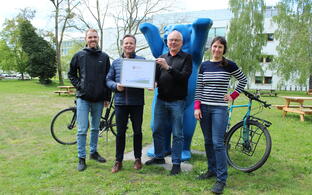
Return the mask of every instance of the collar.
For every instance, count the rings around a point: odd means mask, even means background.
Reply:
[[[130,56],[130,58],[135,58],[136,57],[136,53],[134,51]],[[125,56],[123,52],[121,55],[122,58],[125,58]]]
[[[174,56],[183,56],[183,51],[181,50]],[[169,50],[167,54],[168,56],[172,56]]]
[[[91,48],[85,47],[84,50],[92,53],[101,53],[101,50],[98,48]]]

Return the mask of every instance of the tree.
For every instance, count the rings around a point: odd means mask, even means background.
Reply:
[[[116,44],[119,54],[123,53],[121,52],[121,44],[120,39],[123,35],[128,34],[136,35],[139,34],[139,25],[143,22],[147,21],[153,14],[160,13],[169,9],[174,2],[175,1],[161,0],[120,0],[117,5],[112,15],[115,21],[117,33],[116,31]],[[138,51],[146,48],[149,46],[138,46]]]
[[[76,0],[50,0],[55,8],[54,12],[55,12],[54,18],[55,24],[55,37],[56,57],[56,61],[58,74],[59,82],[60,85],[63,85],[64,83],[62,72],[61,59],[61,47],[64,35],[66,29],[71,27],[73,26],[70,26],[69,22],[74,16],[73,11],[75,7],[79,5],[79,2],[76,2]]]
[[[230,22],[229,31],[227,35],[228,45],[228,57],[236,62],[240,66],[241,66],[244,73],[249,76],[253,76],[257,72],[262,72],[259,60],[258,60],[261,53],[262,48],[266,42],[264,35],[262,34],[264,29],[263,24],[264,19],[265,5],[263,0],[244,1],[242,0],[230,0],[229,2],[233,17]]]
[[[103,48],[103,42],[104,26],[106,17],[108,12],[109,5],[109,0],[105,3],[104,4],[104,0],[97,0],[95,1],[95,5],[91,5],[90,0],[83,0],[83,7],[82,9],[85,10],[84,8],[86,8],[91,16],[91,17],[95,23],[95,25],[87,19],[85,11],[84,11],[77,9],[78,11],[77,17],[81,23],[85,26],[84,28],[80,28],[78,27],[79,30],[85,29],[89,29],[93,28],[99,30],[100,40],[100,48]]]
[[[15,71],[21,73],[23,80],[23,76],[27,69],[29,63],[27,54],[24,52],[21,45],[20,36],[21,33],[19,28],[18,27],[19,24],[26,20],[29,20],[33,18],[35,14],[35,11],[28,9],[22,9],[20,13],[15,18],[8,20],[5,21],[3,30],[2,30],[1,34],[2,40],[6,42],[1,44],[1,49],[5,50],[3,54],[1,51],[1,56],[4,56],[1,61],[2,66],[1,66],[4,70],[8,70]]]
[[[55,59],[56,53],[50,44],[36,33],[36,30],[28,20],[25,20],[18,24],[18,26],[20,33],[20,40],[22,48],[28,55],[29,60],[29,64],[28,71],[31,77],[39,77],[40,83],[44,84],[48,84],[51,82],[51,78],[55,76],[56,72],[56,66]]]
[[[279,41],[279,45],[277,47],[278,56],[274,58],[274,67],[277,68],[279,74],[286,80],[292,79],[296,80],[299,84],[304,85],[306,84],[308,79],[310,78],[310,89],[312,89],[312,19],[312,0],[283,0],[277,5],[278,11],[278,15],[273,18],[274,22],[278,25],[278,27],[274,34],[276,39]]]
[[[13,50],[7,45],[6,41],[2,40],[0,40],[0,68],[1,70],[10,71],[12,70],[15,71],[17,70],[16,64],[15,57]]]

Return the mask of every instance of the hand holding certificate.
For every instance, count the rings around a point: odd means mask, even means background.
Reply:
[[[143,88],[154,88],[155,76],[155,70],[156,64],[154,60],[131,59],[123,59],[123,62],[121,68],[121,74],[120,81],[121,85],[126,87]]]

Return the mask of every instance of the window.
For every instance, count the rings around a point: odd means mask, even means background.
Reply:
[[[259,62],[262,63],[267,63],[272,62],[273,58],[273,56],[271,55],[263,55],[259,57]]]
[[[261,76],[255,76],[255,84],[272,84],[272,76],[263,76],[265,77]]]
[[[273,58],[273,56],[271,55],[267,56],[266,55],[265,62],[272,62]]]
[[[272,84],[272,77],[264,77],[264,84]]]
[[[255,84],[262,84],[263,82],[263,77],[261,76],[256,76],[255,79]]]
[[[264,62],[264,56],[260,56],[259,59],[260,64],[261,63]]]
[[[267,40],[269,41],[273,41],[274,39],[274,34],[272,33],[268,33],[267,36]]]

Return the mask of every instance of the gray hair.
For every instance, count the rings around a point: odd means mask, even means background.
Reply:
[[[182,33],[176,30],[174,30],[168,34],[168,38],[169,36],[170,35],[175,32],[180,36],[182,43],[183,41],[183,37]]]

